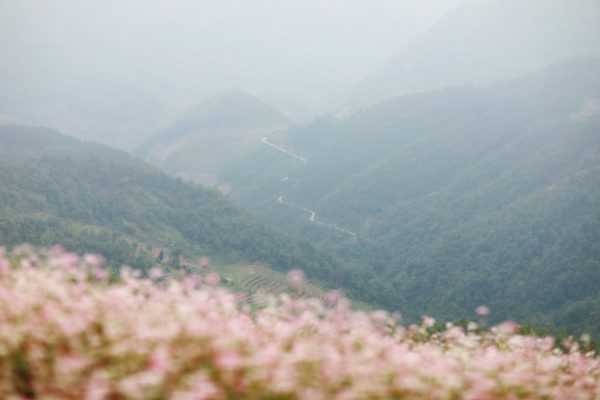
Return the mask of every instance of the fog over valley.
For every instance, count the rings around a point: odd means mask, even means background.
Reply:
[[[0,0],[0,398],[131,399],[600,399],[600,119],[600,2],[596,0],[219,0],[88,0]]]
[[[99,140],[129,149],[156,127],[166,123],[186,107],[208,97],[237,87],[258,95],[304,120],[329,111],[342,90],[367,74],[386,58],[429,27],[459,0],[438,0],[425,3],[413,2],[378,1],[376,5],[363,0],[341,1],[186,1],[89,1],[61,0],[49,2],[4,0],[0,5],[1,81],[3,107],[2,120],[6,122],[33,122],[55,126],[71,134]]]

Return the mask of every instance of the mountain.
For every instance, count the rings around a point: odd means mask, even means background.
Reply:
[[[325,110],[319,108],[314,105],[306,103],[287,93],[282,91],[278,91],[265,94],[261,96],[264,101],[272,105],[279,110],[281,110],[283,114],[295,124],[305,124],[313,121],[318,115],[325,114]]]
[[[577,331],[584,329],[600,333],[600,294],[597,289],[600,277],[600,59],[575,59],[508,81],[481,88],[465,86],[395,97],[342,120],[323,119],[305,127],[292,129],[286,136],[276,139],[279,146],[305,158],[305,163],[267,146],[230,171],[235,200],[290,231],[295,232],[336,251],[354,270],[367,271],[378,290],[370,295],[389,309],[401,309],[412,319],[424,313],[445,320],[469,316],[469,311],[482,304],[492,307],[494,321],[509,318]]]
[[[46,59],[29,60],[25,63],[8,56],[5,63],[0,62],[0,124],[29,124],[55,127],[65,133],[87,140],[94,140],[128,150],[132,149],[147,137],[147,133],[163,125],[173,113],[172,106],[164,96],[164,88],[129,80],[123,77],[113,76],[101,68],[97,71],[83,71],[65,58],[58,62],[52,62]],[[46,48],[43,53],[56,56],[52,51]],[[44,74],[39,73],[39,65],[44,65]]]
[[[204,101],[193,107],[182,115],[175,123],[157,133],[137,149],[136,154],[170,173],[209,187],[218,187],[223,191],[228,192],[227,182],[223,182],[220,176],[223,167],[261,146],[261,139],[266,136],[273,135],[286,130],[290,125],[290,121],[279,111],[245,92],[234,90]]]
[[[20,126],[0,126],[0,244],[10,246],[26,242],[41,246],[62,245],[69,251],[102,253],[112,267],[127,264],[144,270],[160,261],[176,267],[209,256],[228,262],[257,263],[280,271],[301,268],[312,278],[333,285],[345,276],[344,268],[333,258],[316,249],[306,241],[296,240],[273,230],[232,204],[219,193],[169,176],[159,170],[120,151],[96,144],[83,142],[48,129]]]
[[[468,2],[452,10],[428,31],[385,63],[373,73],[350,90],[347,97],[348,106],[355,109],[398,94],[464,84],[488,84],[500,79],[511,78],[575,56],[600,56],[600,4],[595,0],[487,0]]]

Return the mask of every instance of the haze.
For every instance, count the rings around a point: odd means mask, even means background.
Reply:
[[[0,398],[293,398],[302,399],[545,398],[600,398],[600,4],[598,0],[0,0],[0,349]]]
[[[148,130],[154,130],[184,108],[209,96],[237,87],[274,102],[299,102],[317,114],[327,111],[342,89],[359,80],[418,34],[424,31],[460,0],[403,1],[386,0],[375,2],[365,0],[299,1],[254,0],[94,1],[59,0],[55,1],[16,1],[2,0],[0,4],[0,80],[1,101],[0,122],[31,122],[52,126],[79,136],[99,138],[119,146],[130,147]],[[105,117],[97,115],[99,106],[104,108]]]

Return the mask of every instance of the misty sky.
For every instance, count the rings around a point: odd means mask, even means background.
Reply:
[[[377,0],[172,0],[168,1],[144,0],[17,0],[0,0],[0,67],[6,76],[15,76],[12,85],[19,81],[35,81],[49,85],[60,81],[64,85],[94,77],[100,81],[118,82],[183,103],[238,86],[260,95],[280,91],[307,99],[317,104],[327,102],[327,97],[365,75],[419,33],[425,30],[460,0]]]

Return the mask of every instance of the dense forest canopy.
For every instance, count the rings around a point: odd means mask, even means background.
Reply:
[[[21,399],[310,399],[600,399],[600,86],[600,0],[150,0],[52,0],[0,1],[0,398]]]
[[[344,274],[333,258],[317,251],[306,241],[294,240],[266,226],[228,201],[220,193],[171,177],[149,165],[108,147],[79,141],[46,129],[18,126],[2,126],[0,133],[0,242],[7,246],[25,242],[46,246],[60,244],[73,251],[102,253],[114,267],[125,263],[147,269],[153,262],[152,250],[164,248],[190,259],[208,255],[249,262],[261,262],[283,271],[300,267],[317,279],[331,280],[334,274]]]
[[[461,317],[482,303],[491,306],[497,319],[512,318],[571,329],[600,329],[598,282],[600,278],[600,136],[600,62],[596,59],[576,59],[512,80],[482,88],[460,87],[408,95],[388,100],[342,120],[325,119],[291,131],[280,143],[307,158],[306,164],[266,148],[230,171],[237,184],[233,197],[242,204],[337,252],[356,268],[371,271],[378,289],[372,296],[387,307],[401,309],[415,317],[425,312],[448,319]],[[321,218],[359,233],[356,238],[316,226],[294,208],[281,206],[275,199],[284,194],[287,201],[315,210]]]

